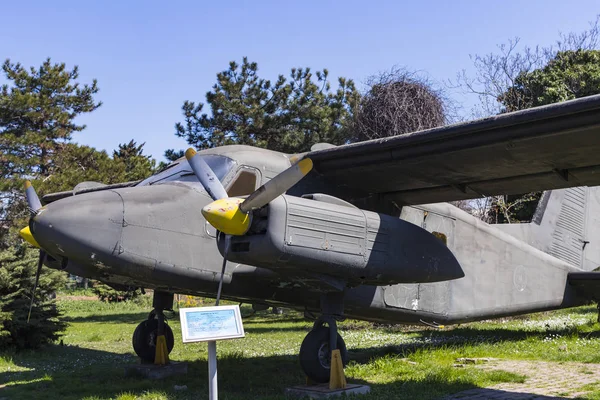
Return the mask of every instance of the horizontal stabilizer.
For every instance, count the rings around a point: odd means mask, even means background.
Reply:
[[[583,297],[593,300],[600,301],[600,272],[570,272],[568,275],[568,282],[571,286],[575,287],[578,293]]]

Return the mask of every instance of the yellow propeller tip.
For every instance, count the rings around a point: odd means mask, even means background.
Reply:
[[[32,234],[29,227],[27,226],[20,230],[19,234],[23,239],[32,245],[38,248],[42,248],[40,246],[35,239]]]
[[[30,187],[32,186],[30,181],[28,180],[26,180],[24,185],[26,190]]]
[[[309,173],[313,167],[313,163],[311,159],[310,158],[306,158],[302,160],[297,164],[302,174],[305,175]]]
[[[197,154],[197,152],[192,148],[188,148],[185,153],[185,156],[188,161],[192,157]]]

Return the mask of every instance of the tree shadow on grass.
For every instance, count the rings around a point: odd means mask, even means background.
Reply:
[[[43,398],[80,399],[86,397],[103,399],[114,398],[124,393],[132,394],[136,397],[154,393],[161,393],[170,399],[208,398],[208,377],[206,360],[202,359],[188,362],[188,375],[167,378],[162,380],[149,380],[141,378],[125,377],[123,367],[136,363],[136,358],[129,354],[121,354],[75,347],[49,346],[43,356],[36,357],[32,354],[15,355],[13,362],[29,370],[19,372],[9,371],[0,373],[0,383],[8,385],[0,389],[0,398],[29,400]],[[225,354],[219,357],[219,390],[221,398],[246,400],[258,398],[265,399],[285,399],[285,388],[304,384],[304,378],[295,356],[244,357],[234,354]],[[419,380],[402,376],[390,382],[382,383],[371,383],[354,379],[351,383],[366,384],[371,387],[371,393],[361,398],[368,399],[435,399],[478,387],[474,383],[463,380],[447,381],[444,376],[433,373]],[[486,388],[482,393],[487,397],[499,396],[504,392]],[[187,386],[185,391],[175,390],[175,386]]]
[[[183,356],[190,358],[188,374],[156,381],[124,376],[125,366],[137,363],[137,358],[131,353],[117,353],[74,346],[51,345],[42,350],[1,355],[10,360],[24,371],[0,371],[0,398],[25,400],[43,398],[79,399],[85,397],[114,398],[123,393],[130,393],[136,396],[142,396],[146,393],[163,393],[170,399],[207,398],[208,390],[207,363],[205,359],[193,359],[191,352]],[[286,387],[304,384],[304,377],[299,366],[297,356],[280,355],[263,357],[246,356],[242,353],[220,351],[219,360],[219,390],[222,398],[235,399],[285,399],[284,392]],[[350,360],[356,363],[364,364],[375,358],[391,354],[406,356],[421,350],[486,343],[497,343],[520,341],[533,337],[542,338],[551,333],[563,335],[573,333],[571,328],[529,332],[510,329],[479,329],[471,327],[461,327],[446,331],[424,330],[411,333],[418,339],[414,342],[386,347],[358,348],[350,349]],[[401,375],[386,383],[370,383],[358,380],[351,383],[368,383],[372,389],[371,394],[363,398],[392,399],[434,399],[458,392],[477,388],[476,384],[466,379],[449,379],[443,372],[432,370],[417,380],[407,375]],[[79,320],[111,323],[116,319],[122,322],[134,322],[147,317],[146,313],[139,314],[90,316]],[[504,392],[498,390],[486,389],[482,396],[501,398]],[[276,331],[282,328],[255,327],[257,334],[263,330]],[[600,332],[595,331],[583,334],[589,337],[600,337]],[[186,385],[188,390],[176,391],[174,387]],[[522,392],[523,398],[532,394]],[[305,327],[292,327],[299,330]]]
[[[150,380],[125,376],[125,367],[137,363],[137,358],[130,353],[116,353],[73,346],[52,345],[40,351],[4,354],[5,358],[11,358],[14,364],[26,370],[20,371],[6,371],[0,373],[0,388],[0,398],[29,400],[43,398],[79,399],[89,397],[103,399],[114,398],[123,393],[130,393],[137,397],[149,393],[163,393],[170,399],[208,398],[208,383],[207,363],[205,359],[189,360],[188,365],[188,375],[172,377],[161,380]],[[298,363],[297,356],[280,355],[263,357],[246,357],[239,353],[221,353],[219,357],[219,392],[223,399],[283,399],[285,388],[303,384],[305,380]],[[432,371],[419,380],[401,374],[391,381],[384,383],[371,383],[354,379],[352,383],[371,385],[371,393],[363,399],[434,399],[478,387],[467,379],[449,379],[443,372]],[[361,363],[380,355],[399,351],[397,347],[392,349],[370,348],[354,349],[351,353],[351,360]],[[501,396],[503,391],[486,389],[483,395],[487,397]],[[415,351],[419,346],[405,347],[404,352]],[[188,386],[186,391],[175,390],[175,386]]]
[[[109,323],[126,323],[137,324],[147,319],[150,313],[150,309],[148,312],[122,313],[102,314],[94,314],[86,316],[75,317],[71,317],[66,313],[61,319],[66,322],[83,322],[90,323],[88,322]],[[173,320],[179,320],[179,316],[177,312],[165,311],[165,315],[168,321]]]

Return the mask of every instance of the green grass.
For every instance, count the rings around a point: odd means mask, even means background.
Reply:
[[[511,372],[498,370],[488,371],[469,365],[459,369],[453,366],[459,357],[491,357],[507,359],[532,359],[556,361],[600,362],[600,327],[596,322],[597,310],[593,307],[582,307],[574,310],[537,314],[525,319],[509,319],[468,324],[439,331],[428,328],[377,325],[356,321],[347,321],[340,324],[340,330],[350,352],[350,363],[346,369],[348,382],[371,384],[372,392],[363,399],[434,399],[454,392],[506,382],[523,382],[525,377]],[[137,324],[147,316],[150,309],[147,298],[131,303],[110,304],[94,301],[63,300],[59,302],[69,326],[60,343],[40,350],[0,354],[0,398],[15,399],[177,399],[208,398],[206,343],[182,345],[178,315],[174,313],[166,314],[177,339],[170,359],[189,362],[188,376],[155,381],[124,377],[124,366],[137,362],[131,347],[131,335]],[[244,319],[245,339],[218,342],[220,399],[281,399],[286,387],[304,383],[304,378],[297,361],[297,352],[312,324],[298,313],[287,311],[282,316],[261,312]],[[587,398],[600,400],[600,385],[589,385]],[[187,391],[175,391],[174,385],[187,385]],[[250,314],[249,307],[244,306],[241,313]]]

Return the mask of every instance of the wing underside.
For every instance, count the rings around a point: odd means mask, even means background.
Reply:
[[[307,155],[313,160],[316,171],[332,184],[360,190],[403,205],[442,202],[501,194],[514,194],[577,186],[600,186],[600,95],[566,102],[434,129],[312,152]]]

